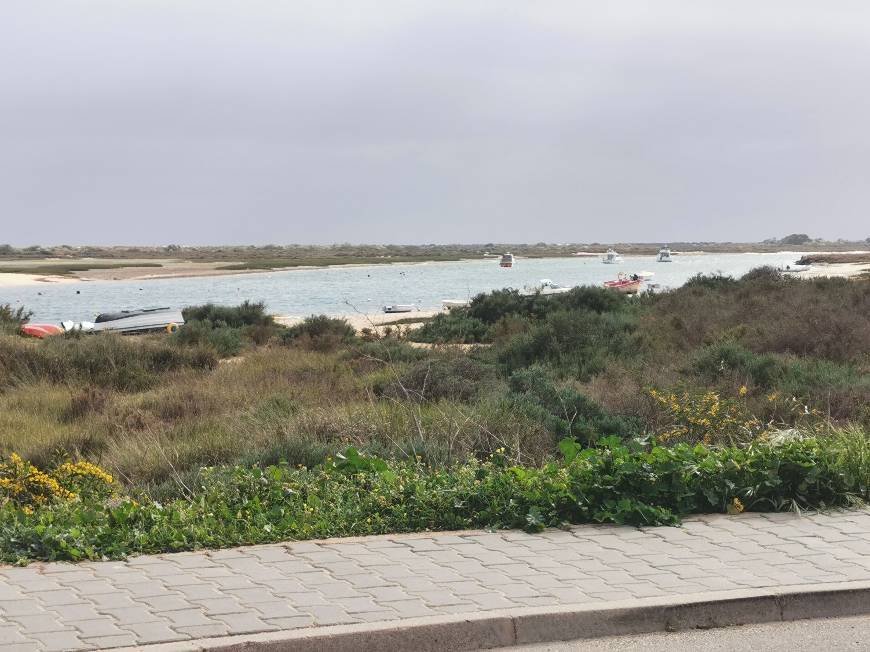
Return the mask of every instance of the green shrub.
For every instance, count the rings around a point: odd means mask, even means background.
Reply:
[[[565,437],[573,437],[590,444],[602,436],[615,435],[625,438],[637,436],[643,432],[643,426],[637,419],[610,415],[594,401],[571,387],[557,387],[545,368],[537,365],[511,374],[509,400],[530,417],[538,419],[558,439]]]
[[[211,348],[219,355],[225,358],[237,355],[243,347],[241,328],[226,326],[214,326],[212,322],[191,320],[172,335],[172,341],[182,346],[198,346]]]
[[[511,371],[535,364],[547,364],[565,375],[572,375],[580,379],[586,379],[599,372],[605,367],[608,356],[626,355],[637,352],[632,336],[636,323],[635,318],[627,313],[598,313],[586,310],[552,312],[528,332],[519,335],[506,343],[498,353],[499,361]]]
[[[247,300],[237,306],[221,306],[209,303],[204,305],[187,307],[183,311],[184,322],[191,321],[207,322],[217,327],[227,326],[234,328],[240,328],[244,326],[269,326],[274,324],[274,318],[266,312],[265,304],[261,302],[252,302]]]
[[[421,327],[411,332],[410,337],[413,341],[429,343],[479,343],[487,340],[488,326],[482,321],[474,317],[470,317],[464,310],[454,310],[448,313],[440,313]]]
[[[355,330],[346,320],[323,315],[312,315],[301,322],[284,330],[281,335],[282,342],[314,350],[329,351],[336,349],[339,345],[352,342],[356,335]]]

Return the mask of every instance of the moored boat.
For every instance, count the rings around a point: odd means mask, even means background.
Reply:
[[[634,294],[638,292],[643,282],[643,280],[637,275],[633,275],[629,276],[623,273],[619,273],[617,280],[606,281],[604,285],[606,288],[615,290],[622,293],[629,294]]]
[[[602,258],[602,262],[606,264],[616,264],[622,262],[622,258],[613,248],[609,248],[605,254]]]
[[[512,268],[514,261],[514,256],[509,252],[502,255],[499,263],[500,267],[507,268]]]
[[[672,262],[671,251],[667,245],[659,250],[657,257],[657,262]]]

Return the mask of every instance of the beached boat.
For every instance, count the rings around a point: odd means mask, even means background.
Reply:
[[[657,262],[672,262],[671,251],[668,246],[665,246],[660,249],[657,256]]]
[[[162,307],[160,308],[148,308],[99,314],[92,325],[85,322],[77,325],[80,329],[94,332],[115,332],[125,334],[139,333],[163,330],[172,331],[184,324],[183,311]]]
[[[397,313],[408,313],[416,310],[416,306],[412,304],[392,304],[383,306],[383,312],[388,314]]]
[[[500,259],[499,265],[503,268],[511,268],[514,263],[514,256],[509,252],[503,254]]]
[[[38,324],[25,323],[20,327],[20,332],[24,335],[41,339],[47,337],[63,334],[64,330],[62,327],[54,324]]]
[[[441,302],[443,307],[448,309],[455,308],[459,308],[466,307],[470,304],[470,300],[444,299]]]
[[[623,273],[619,273],[617,280],[606,281],[604,285],[606,288],[615,290],[627,294],[634,294],[638,292],[643,282],[643,280],[637,275],[633,275],[629,276]]]
[[[616,264],[622,262],[622,257],[613,249],[610,247],[602,258],[602,262],[606,264]]]

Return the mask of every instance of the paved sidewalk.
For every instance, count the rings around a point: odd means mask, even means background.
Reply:
[[[697,517],[687,520],[683,526],[640,529],[614,526],[583,526],[531,535],[516,531],[404,535],[269,545],[216,551],[135,557],[123,562],[47,563],[21,568],[0,566],[0,650],[62,650],[107,648],[343,624],[394,621],[451,614],[477,614],[515,608],[620,603],[635,599],[702,594],[707,592],[870,580],[870,510],[804,515],[783,514]]]

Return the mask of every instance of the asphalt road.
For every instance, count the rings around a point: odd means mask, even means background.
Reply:
[[[671,652],[720,651],[787,652],[870,651],[870,616],[797,621],[701,630],[692,630],[670,633],[658,633],[503,648],[506,652]]]

